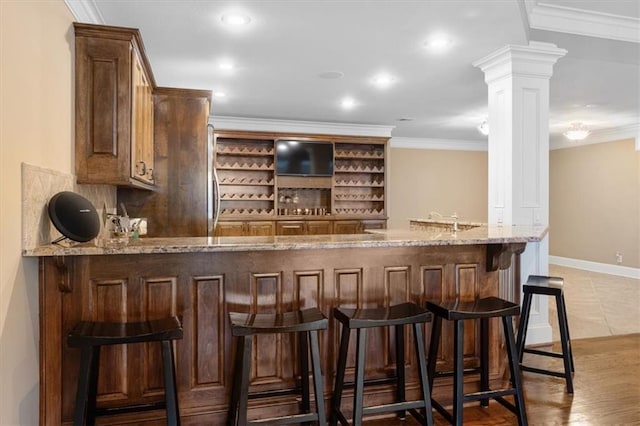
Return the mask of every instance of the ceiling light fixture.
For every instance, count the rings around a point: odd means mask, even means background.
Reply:
[[[251,20],[248,16],[240,14],[226,14],[221,17],[221,21],[226,24],[232,26],[241,26],[249,24]]]
[[[347,97],[348,98],[343,98],[341,102],[341,105],[343,109],[351,109],[355,107],[355,101],[353,98]]]
[[[222,98],[226,97],[226,93],[222,92],[215,92],[214,95],[214,97],[218,98]]]
[[[379,88],[383,89],[388,87],[394,83],[395,79],[391,76],[387,74],[381,74],[373,78],[373,84]]]
[[[218,67],[222,70],[229,71],[234,69],[234,67],[233,63],[227,61],[219,63]]]
[[[569,139],[574,141],[581,140],[585,139],[590,133],[586,126],[579,122],[575,122],[577,123],[572,123],[570,127],[567,131],[562,134]]]
[[[486,119],[484,119],[481,124],[477,126],[477,129],[482,135],[487,136],[489,133],[489,127],[488,120]]]
[[[425,47],[435,52],[442,52],[448,50],[452,46],[453,42],[450,38],[445,35],[435,35],[430,37],[425,44]]]

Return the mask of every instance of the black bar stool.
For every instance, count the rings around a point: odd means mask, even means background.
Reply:
[[[406,409],[423,424],[433,425],[430,392],[429,392],[423,335],[421,329],[421,324],[431,321],[431,314],[414,303],[408,302],[386,308],[360,309],[334,308],[333,315],[342,325],[342,333],[332,405],[331,425],[336,425],[338,420],[344,425],[349,424],[340,408],[343,388],[355,386],[353,412],[353,426],[361,425],[363,416],[373,414],[395,411],[400,418],[404,418]],[[363,407],[364,386],[370,384],[379,384],[380,380],[364,381],[365,369],[366,332],[369,327],[395,326],[396,373],[392,380],[396,382],[396,402],[372,407]],[[413,326],[415,348],[423,399],[416,401],[405,401],[405,382],[404,327],[407,323]],[[346,364],[350,334],[353,329],[357,330],[356,365],[355,383],[344,383]],[[420,414],[416,409],[424,410],[425,415]]]
[[[81,361],[76,398],[74,417],[74,426],[94,425],[96,416],[102,416],[159,409],[166,409],[168,426],[180,425],[175,373],[173,346],[172,341],[183,338],[183,331],[179,320],[175,317],[140,322],[122,323],[98,322],[79,322],[68,335],[67,340],[69,346],[81,348]],[[163,371],[165,390],[165,400],[157,403],[131,405],[122,407],[102,408],[96,408],[96,400],[99,374],[100,350],[102,346],[112,345],[151,342],[160,342],[162,350]]]
[[[515,413],[518,417],[518,424],[522,426],[527,425],[527,421],[521,377],[518,360],[518,353],[514,339],[512,316],[518,315],[520,310],[518,305],[496,297],[486,297],[467,302],[456,300],[444,302],[435,302],[427,301],[426,306],[434,315],[428,360],[429,388],[433,391],[433,382],[435,378],[453,376],[453,413],[448,412],[440,403],[432,399],[433,406],[439,412],[451,423],[457,425],[463,425],[463,403],[470,401],[481,401],[481,406],[488,406],[489,398],[494,399]],[[489,389],[489,318],[501,317],[503,325],[510,371],[513,388],[494,390]],[[464,354],[464,320],[480,320],[480,368],[464,370],[463,360]],[[454,360],[453,371],[441,372],[436,372],[436,361],[442,326],[442,319],[454,321]],[[475,393],[465,394],[463,388],[463,374],[480,372],[480,384],[481,390]],[[503,399],[507,395],[514,395],[515,404]]]
[[[286,424],[316,421],[322,426],[326,424],[323,383],[319,353],[318,330],[327,329],[328,321],[318,308],[309,308],[278,314],[250,314],[233,312],[229,313],[232,335],[238,337],[235,357],[234,378],[227,425],[240,426],[259,424]],[[300,354],[301,386],[302,399],[301,408],[304,413],[252,421],[247,420],[249,398],[271,397],[288,393],[297,393],[300,389],[283,392],[249,393],[249,376],[251,367],[252,337],[259,334],[272,334],[275,333],[298,333]],[[316,408],[316,413],[310,413],[310,403],[308,353],[310,345]]]
[[[554,277],[531,275],[523,286],[524,298],[522,308],[522,313],[519,327],[517,345],[519,352],[520,367],[522,371],[527,371],[542,374],[565,378],[568,393],[573,394],[573,386],[572,373],[575,371],[574,366],[566,308],[563,290],[564,280],[560,277]],[[556,302],[562,353],[541,350],[530,348],[525,348],[527,330],[533,295],[541,295],[554,296]],[[559,372],[522,365],[524,352],[538,355],[563,359],[564,367],[564,372]]]

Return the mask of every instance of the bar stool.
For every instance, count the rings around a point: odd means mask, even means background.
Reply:
[[[426,306],[434,315],[428,360],[429,388],[432,392],[434,379],[442,377],[453,377],[453,413],[449,412],[439,403],[432,398],[432,405],[439,412],[451,423],[457,425],[463,425],[463,403],[470,401],[481,401],[482,406],[488,406],[489,398],[494,399],[515,413],[518,417],[518,423],[522,426],[527,425],[527,421],[522,384],[512,323],[512,316],[520,314],[518,305],[496,297],[486,297],[467,302],[458,300],[443,302],[437,302],[427,301]],[[489,318],[501,317],[503,325],[510,371],[513,388],[494,390],[489,388]],[[464,354],[464,320],[480,320],[480,368],[464,370],[463,360]],[[453,371],[441,372],[436,372],[436,361],[442,326],[442,319],[454,321],[454,360]],[[480,392],[465,394],[463,388],[463,374],[480,372]],[[515,404],[503,399],[507,395],[514,395]]]
[[[524,298],[522,308],[522,313],[519,326],[517,344],[519,352],[519,360],[521,370],[558,377],[564,377],[566,381],[567,391],[569,394],[573,394],[573,388],[572,373],[575,371],[574,366],[566,308],[563,290],[564,280],[560,277],[554,277],[531,275],[523,286]],[[530,348],[525,348],[527,330],[533,295],[541,295],[554,296],[556,302],[562,353],[558,353]],[[522,365],[524,352],[538,355],[559,358],[563,358],[564,368],[564,373],[539,368]]]
[[[75,405],[74,420],[74,426],[94,425],[96,416],[102,416],[159,409],[166,409],[168,425],[172,426],[180,424],[176,384],[173,346],[172,341],[183,338],[183,330],[179,320],[175,316],[163,319],[138,322],[120,323],[83,321],[77,324],[68,335],[67,340],[69,346],[81,348],[81,361]],[[131,405],[122,407],[104,408],[96,408],[96,400],[98,383],[100,359],[100,351],[102,346],[123,344],[140,343],[144,342],[160,342],[162,350],[162,357],[165,392],[165,400],[157,403]]]
[[[328,319],[316,307],[279,314],[250,314],[234,312],[229,313],[232,335],[238,337],[236,349],[233,385],[227,425],[241,426],[257,424],[286,424],[316,421],[322,426],[326,424],[323,383],[319,353],[318,330],[327,329]],[[249,376],[251,367],[252,339],[256,334],[297,333],[299,340],[302,402],[300,407],[304,413],[251,421],[247,419],[249,398],[273,397],[275,393],[249,393]],[[310,345],[316,409],[316,413],[309,413],[310,409],[308,351]],[[285,392],[277,391],[278,395],[289,393],[297,393],[300,388]]]
[[[421,324],[431,321],[431,314],[414,303],[408,302],[386,308],[358,309],[334,308],[333,315],[342,325],[342,333],[332,405],[331,425],[336,425],[338,420],[344,425],[349,424],[340,408],[343,388],[355,386],[353,410],[353,426],[361,425],[363,416],[373,414],[395,411],[400,418],[404,418],[406,409],[423,424],[433,425],[424,346],[421,328]],[[372,407],[363,407],[364,385],[379,384],[380,380],[365,381],[366,330],[371,327],[395,326],[396,373],[392,380],[396,382],[396,402]],[[405,385],[404,326],[410,323],[413,327],[416,356],[423,400],[405,401]],[[350,333],[353,329],[357,330],[356,363],[355,383],[344,383]],[[424,416],[415,409],[424,410]]]

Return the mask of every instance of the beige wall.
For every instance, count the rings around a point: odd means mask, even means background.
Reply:
[[[72,15],[62,0],[36,1],[1,0],[0,5],[0,142],[1,146],[0,173],[0,301],[0,425],[36,425],[38,421],[39,374],[38,361],[38,290],[37,259],[21,258],[21,163],[23,162],[72,174],[73,150],[73,42]]]
[[[640,152],[634,150],[634,139],[550,151],[550,255],[610,264],[616,264],[616,251],[623,254],[622,266],[640,268]]]
[[[426,218],[432,210],[445,215],[457,214],[461,221],[487,222],[487,191],[488,179],[487,152],[434,150],[390,148],[388,164],[388,194],[387,205],[390,228],[408,228],[408,220],[412,218]]]

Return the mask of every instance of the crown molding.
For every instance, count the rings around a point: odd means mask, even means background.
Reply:
[[[598,130],[592,131],[588,137],[580,141],[570,141],[563,136],[557,140],[551,141],[550,146],[550,150],[555,150],[559,149],[572,148],[594,144],[618,141],[628,139],[635,139],[635,147],[636,151],[640,151],[640,123],[615,128]]]
[[[105,22],[94,0],[64,0],[77,22],[96,24],[104,24]]]
[[[528,21],[531,29],[543,30],[622,41],[640,43],[640,19],[588,10],[537,2],[528,9]]]
[[[419,138],[397,137],[392,137],[389,144],[390,148],[426,149],[424,150],[447,150],[470,151],[488,151],[488,145],[487,141],[458,140],[454,139],[441,139]]]
[[[273,132],[296,133],[316,134],[339,135],[358,136],[381,137],[391,137],[391,132],[395,126],[340,123],[288,120],[219,116],[211,115],[208,123],[213,125],[215,129],[226,130],[254,131]]]

